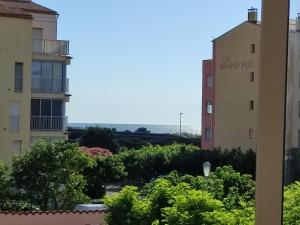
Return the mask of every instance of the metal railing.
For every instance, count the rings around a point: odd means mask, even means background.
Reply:
[[[31,116],[31,130],[36,131],[64,131],[66,130],[67,122],[67,117],[61,116]]]
[[[44,78],[40,77],[38,78],[32,78],[32,81],[31,86],[32,92],[47,93],[68,93],[69,91],[69,79],[65,78]]]
[[[57,40],[39,40],[35,39],[34,38],[32,47],[33,53],[38,54],[57,55],[61,56],[65,56],[69,55],[69,41]]]
[[[18,116],[11,116],[10,119],[10,131],[13,132],[19,132],[20,122],[20,117]]]
[[[23,90],[23,77],[15,77],[14,90],[16,92],[22,92]]]

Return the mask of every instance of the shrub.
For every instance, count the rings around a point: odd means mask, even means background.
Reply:
[[[97,127],[90,127],[85,129],[82,135],[81,140],[80,142],[81,146],[92,147],[99,147],[107,149],[113,153],[117,153],[119,146],[116,140],[116,134],[114,129],[103,128]]]

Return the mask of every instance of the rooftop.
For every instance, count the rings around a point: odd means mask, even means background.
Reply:
[[[59,14],[55,11],[35,3],[30,0],[0,0],[0,16],[13,17],[32,19],[32,17],[31,13],[37,13],[53,15],[57,15]]]

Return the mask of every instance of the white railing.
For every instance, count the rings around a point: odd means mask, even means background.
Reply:
[[[63,116],[31,116],[31,130],[36,131],[64,131],[66,130],[67,122],[67,118]]]
[[[19,132],[20,118],[19,116],[11,116],[10,119],[10,131],[13,132]]]
[[[38,54],[57,55],[61,56],[65,56],[69,55],[69,41],[57,40],[40,40],[34,39],[33,42],[33,53]]]
[[[55,78],[44,78],[40,77],[38,78],[32,78],[32,82],[31,86],[32,92],[47,93],[68,93],[69,91],[69,79]]]
[[[14,91],[17,92],[22,92],[23,90],[23,77],[16,77],[15,80],[14,87]]]

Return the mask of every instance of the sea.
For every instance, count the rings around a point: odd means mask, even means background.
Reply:
[[[151,133],[164,134],[174,134],[179,133],[179,125],[158,125],[138,124],[119,124],[99,123],[68,123],[68,127],[79,128],[93,127],[97,126],[105,128],[114,128],[118,131],[120,132],[129,130],[129,131],[133,132],[137,130],[138,128],[143,127],[150,131]],[[191,134],[195,134],[199,135],[201,133],[199,128],[191,126],[183,125],[182,128],[182,132],[190,133]]]

